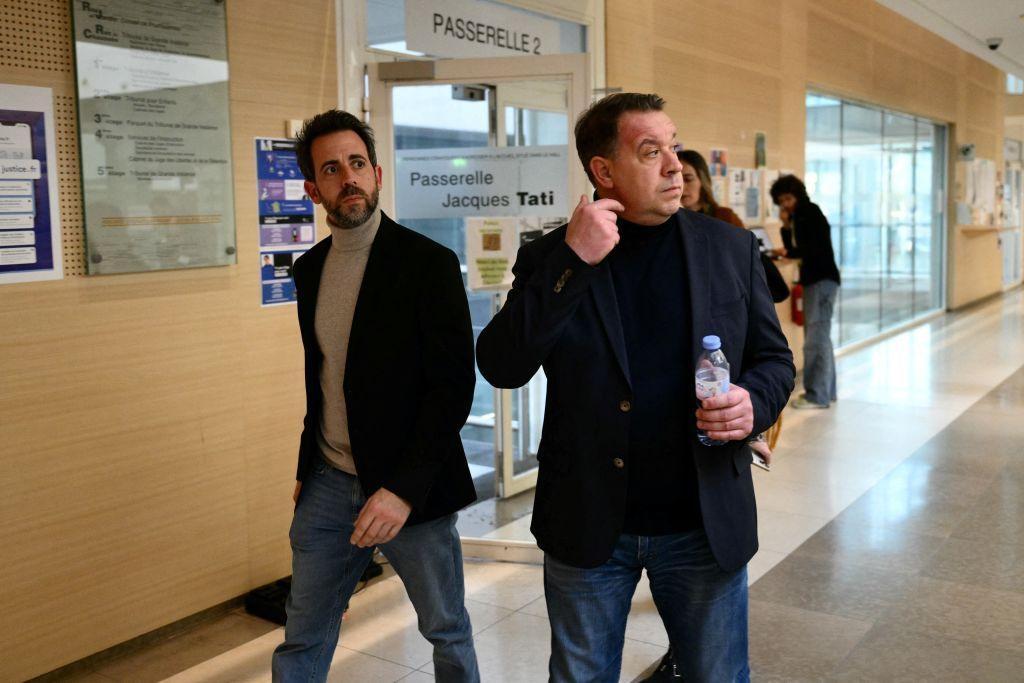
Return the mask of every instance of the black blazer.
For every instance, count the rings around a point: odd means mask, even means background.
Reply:
[[[400,225],[382,214],[380,226],[371,248],[354,313],[346,363],[344,386],[352,451],[361,486],[367,497],[383,486],[414,506],[408,524],[431,520],[453,512],[472,502],[476,496],[460,435],[472,405],[475,382],[472,329],[468,304],[458,259],[452,251]],[[322,269],[332,241],[329,236],[300,257],[293,266],[299,323],[305,355],[306,412],[300,444],[297,480],[303,480],[317,459],[322,395],[319,376],[323,358],[315,333],[314,321]]]
[[[595,567],[608,559],[623,528],[627,485],[629,402],[633,399],[621,322],[607,260],[595,268],[584,263],[565,243],[566,226],[520,248],[507,303],[480,335],[477,346],[479,371],[496,387],[522,387],[542,365],[547,377],[546,411],[538,457],[540,468],[531,529],[541,548],[563,562],[580,567]],[[793,388],[795,369],[768,290],[755,236],[707,216],[682,210],[673,217],[682,236],[692,305],[692,343],[694,368],[704,335],[720,335],[734,382],[750,391],[755,415],[753,433],[760,433],[774,423]],[[715,448],[700,445],[694,434],[690,448],[696,464],[704,525],[715,559],[727,572],[743,566],[757,550],[757,526],[749,447],[742,441]]]

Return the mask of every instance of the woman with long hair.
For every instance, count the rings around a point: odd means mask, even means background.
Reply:
[[[741,228],[745,227],[741,219],[728,207],[719,205],[713,193],[713,188],[708,165],[702,155],[694,150],[685,150],[677,153],[678,158],[682,165],[683,192],[680,200],[683,207],[691,210],[700,212]]]

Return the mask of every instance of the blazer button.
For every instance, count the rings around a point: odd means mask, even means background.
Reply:
[[[622,400],[619,405],[620,410],[625,413],[628,413],[631,409],[631,402],[628,400]]]
[[[620,469],[624,468],[625,464],[623,459],[617,457],[613,459],[613,464],[616,468]]]

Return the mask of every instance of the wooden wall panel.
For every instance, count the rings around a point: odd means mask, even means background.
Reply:
[[[298,436],[303,409],[302,360],[294,307],[260,308],[253,136],[283,136],[286,120],[304,118],[336,104],[333,0],[300,3],[283,13],[279,3],[263,0],[228,3],[230,88],[238,264],[227,267],[94,277],[81,276],[81,203],[77,179],[77,148],[73,125],[57,127],[62,215],[68,276],[62,281],[4,286],[0,307],[0,436],[5,462],[0,471],[0,543],[4,557],[0,570],[0,681],[32,677],[209,607],[291,572],[287,538]],[[0,13],[47,32],[48,40],[4,40],[0,56],[0,81],[54,88],[57,109],[73,110],[74,82],[70,67],[69,5],[62,0],[0,0]]]
[[[1005,98],[1005,110],[1006,116],[1011,116],[1020,117],[1024,116],[1024,95],[1007,95]]]
[[[655,3],[654,14],[657,19],[653,26],[654,35],[664,45],[672,45],[678,49],[701,55],[713,61],[754,65],[764,70],[777,73],[782,67],[780,44],[786,33],[781,23],[781,0],[765,0],[756,4],[741,0],[723,0],[713,3],[679,3],[672,0],[660,0]],[[730,22],[723,24],[722,15],[730,16]],[[682,71],[693,72],[689,65],[684,64]]]
[[[999,238],[997,232],[991,232],[978,234],[964,233],[958,228],[954,238],[955,247],[951,254],[951,271],[957,274],[951,287],[949,305],[950,309],[957,309],[1002,291],[1002,252],[999,245]]]
[[[606,6],[606,80],[608,88],[620,88],[625,91],[654,92],[654,76],[656,69],[654,61],[654,41],[650,38],[655,25],[653,0],[636,0],[632,2],[608,2]]]
[[[739,165],[753,165],[754,131],[766,132],[769,154],[776,154],[781,125],[779,119],[780,82],[777,76],[768,76],[742,67],[725,64],[674,50],[659,48],[655,52],[656,62],[686,64],[686,70],[658,70],[655,77],[655,89],[669,100],[667,110],[677,125],[682,139],[688,145],[699,148],[716,144],[727,147],[733,155],[729,162]]]
[[[870,31],[874,38],[902,50],[916,61],[932,64],[951,73],[955,73],[959,48],[941,37],[910,21],[879,3],[845,3],[852,5],[869,6],[871,17]]]
[[[912,77],[917,85],[913,91],[915,101],[914,112],[939,122],[956,120],[958,92],[956,85],[956,72],[926,61],[918,61],[912,65]]]
[[[970,79],[977,81],[984,87],[994,91],[1005,91],[1005,74],[995,67],[981,59],[971,54],[966,54],[967,70],[967,74]]]
[[[808,83],[842,94],[870,93],[872,89],[873,41],[865,39],[863,34],[831,16],[817,11],[809,11],[807,23],[807,53],[806,58]]]

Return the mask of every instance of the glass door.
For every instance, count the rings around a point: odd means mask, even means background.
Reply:
[[[455,251],[468,275],[467,218],[512,216],[547,230],[562,224],[571,210],[571,198],[589,191],[585,176],[575,157],[570,124],[587,104],[585,55],[558,55],[541,57],[434,61],[372,66],[370,76],[371,122],[377,132],[378,156],[385,173],[380,203],[402,225],[420,232]],[[536,456],[543,417],[545,384],[542,370],[521,390],[497,390],[478,373],[474,402],[462,436],[479,498],[507,497],[536,486]],[[458,176],[482,177],[474,166],[488,148],[550,149],[562,149],[557,172],[567,178],[565,197],[539,199],[534,209],[515,187],[488,188],[466,206],[455,206],[465,201],[447,187],[436,187],[447,208],[432,213],[409,208],[412,190],[406,182],[391,182],[399,158],[407,159],[409,150],[418,150],[417,159],[449,159]],[[504,302],[505,292],[501,288],[467,289],[475,339]],[[487,198],[499,193],[511,200],[493,205]]]
[[[1024,228],[1024,165],[1019,161],[1006,160],[1004,171],[1003,208],[1003,228],[1000,233],[1000,242],[1003,253],[1003,286],[1008,289],[1022,282],[1022,258],[1024,247],[1022,243],[1022,228]]]

